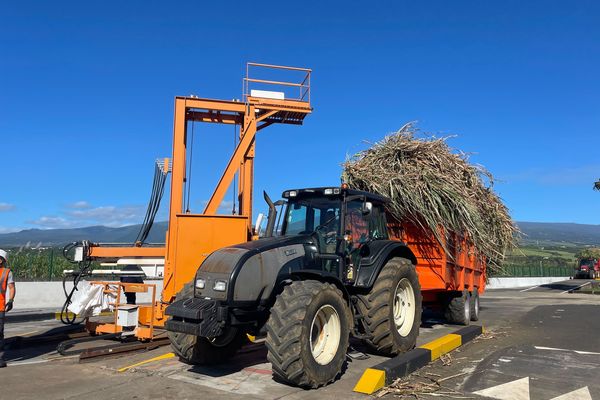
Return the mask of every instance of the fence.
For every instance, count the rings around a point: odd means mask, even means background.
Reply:
[[[570,266],[544,266],[528,264],[529,265],[521,265],[507,264],[502,267],[502,270],[493,274],[490,273],[490,276],[499,277],[565,277],[574,275],[574,267]]]
[[[9,260],[8,264],[11,269],[16,280],[23,281],[33,281],[38,280],[49,281],[62,279],[63,270],[68,269],[73,269],[74,265],[70,263],[64,258],[60,249],[52,248],[47,248],[43,249],[15,249],[9,250]]]

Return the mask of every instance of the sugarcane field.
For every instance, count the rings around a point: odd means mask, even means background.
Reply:
[[[600,61],[600,4],[588,2],[536,2],[447,2],[197,3],[192,2],[6,3],[0,12],[0,132],[4,170],[0,196],[0,399],[421,399],[600,400],[600,164],[591,151],[599,147]]]

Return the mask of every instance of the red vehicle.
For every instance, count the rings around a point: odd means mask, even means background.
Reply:
[[[596,259],[587,258],[579,259],[574,278],[582,278],[593,279],[600,278],[600,260]]]

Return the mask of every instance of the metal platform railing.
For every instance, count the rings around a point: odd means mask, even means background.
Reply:
[[[279,100],[289,100],[310,103],[310,82],[312,69],[286,66],[257,63],[248,62],[246,68],[246,76],[243,80],[243,93],[244,101],[247,101],[248,97],[258,97],[262,94],[267,97],[276,94],[281,94],[281,98],[276,98]],[[292,80],[278,80],[258,79],[256,73],[259,71],[265,71],[267,70],[276,70],[298,74],[299,78]],[[279,87],[282,92],[270,92],[257,90],[253,89],[258,85],[262,85],[271,86],[275,88]],[[293,90],[291,97],[289,90],[285,91],[286,88],[298,88],[298,95],[293,94]],[[259,95],[252,96],[253,91]]]

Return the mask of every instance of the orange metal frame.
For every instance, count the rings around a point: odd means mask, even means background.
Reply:
[[[116,299],[114,305],[114,320],[112,324],[108,323],[99,323],[86,320],[86,327],[88,331],[96,333],[115,333],[122,332],[122,327],[117,324],[117,313],[120,306],[125,304],[121,304],[121,291],[141,293],[152,291],[152,297],[150,305],[138,305],[139,322],[142,324],[135,329],[135,336],[144,340],[151,340],[154,336],[154,320],[151,316],[155,313],[156,299],[156,284],[150,284],[127,283],[113,282],[95,281],[89,283],[92,285],[99,285],[103,286],[103,293],[111,293],[115,295]]]
[[[253,175],[255,152],[255,141],[257,132],[275,123],[302,125],[305,117],[313,111],[310,102],[310,69],[266,64],[247,63],[247,76],[243,79],[244,102],[191,97],[175,97],[174,113],[172,169],[170,197],[169,225],[166,237],[166,247],[91,247],[90,254],[92,258],[145,257],[165,257],[164,281],[161,301],[156,304],[151,313],[140,313],[140,324],[156,326],[163,326],[165,321],[164,310],[184,284],[192,280],[197,268],[210,253],[219,248],[251,240],[253,236],[252,222]],[[188,122],[198,122],[240,125],[240,131],[238,143],[202,214],[185,213],[183,205],[187,166],[186,156],[187,130]],[[297,98],[279,99],[251,97],[252,84],[298,87],[300,92]],[[251,68],[286,70],[303,73],[303,79],[299,82],[287,82],[257,79],[249,75]],[[239,215],[218,215],[217,210],[237,173],[239,182],[238,193]]]

